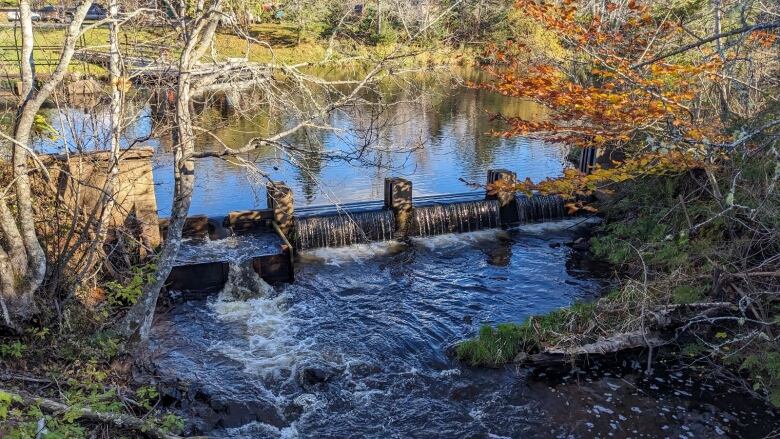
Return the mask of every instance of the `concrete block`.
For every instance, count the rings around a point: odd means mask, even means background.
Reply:
[[[111,218],[109,229],[115,229],[129,226],[138,232],[138,239],[151,249],[160,245],[160,234],[152,166],[153,148],[139,147],[122,151],[119,166],[119,176],[115,179],[112,193],[115,203]],[[66,203],[70,203],[72,209],[87,212],[93,211],[102,197],[102,189],[105,185],[110,165],[110,151],[98,151],[76,155],[52,155],[40,157],[48,167],[52,180],[56,182],[59,194]]]
[[[267,202],[268,208],[272,210],[274,220],[285,234],[289,233],[293,226],[294,206],[293,191],[283,182],[267,183]]]
[[[234,211],[229,213],[225,218],[225,227],[231,229],[234,233],[239,234],[270,230],[269,222],[274,220],[274,209],[264,209],[262,210],[256,210]]]
[[[206,263],[191,264],[173,267],[166,282],[166,289],[186,293],[198,293],[207,294],[220,291],[224,286],[228,279],[229,273],[229,264],[226,262],[210,262]]]
[[[294,281],[294,267],[292,261],[290,248],[286,246],[281,254],[260,256],[252,259],[252,266],[256,273],[264,280],[270,284],[281,283],[290,283]]]
[[[408,236],[410,226],[412,221],[413,199],[413,186],[411,181],[401,178],[396,177],[385,179],[384,192],[384,208],[393,210],[395,221],[395,239],[402,239]]]
[[[517,178],[516,173],[505,169],[488,170],[486,183],[488,190],[486,194],[486,199],[496,199],[499,203],[499,210],[501,225],[504,226],[510,225],[520,221],[517,209],[516,192],[514,188],[517,182]]]
[[[189,238],[204,239],[211,236],[211,229],[208,216],[203,215],[187,216],[182,232],[182,238]],[[166,218],[160,221],[160,233],[163,239],[164,239],[167,234],[170,219]]]

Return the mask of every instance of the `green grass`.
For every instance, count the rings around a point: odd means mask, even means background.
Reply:
[[[509,323],[500,324],[495,327],[483,326],[475,337],[462,341],[456,346],[455,353],[457,358],[473,366],[497,367],[512,361],[519,352],[534,352],[546,345],[554,345],[561,341],[561,335],[570,332],[572,329],[592,320],[596,315],[596,307],[595,303],[578,302],[566,308],[559,309],[544,315],[531,317],[521,324]]]
[[[219,32],[216,37],[217,60],[248,57],[248,61],[285,64],[322,61],[326,55],[328,42],[317,38],[309,31],[298,45],[298,29],[290,24],[266,23],[253,25],[246,32],[254,38],[267,44],[249,43],[244,37],[225,32]],[[170,29],[147,29],[124,27],[119,39],[126,56],[157,56],[159,47],[171,48],[168,58],[176,58],[178,50],[172,42],[178,39]],[[38,74],[44,76],[52,72],[59,56],[59,47],[64,37],[64,29],[38,28],[34,31],[36,47],[33,54]],[[20,42],[20,32],[11,28],[0,28],[0,46],[6,46],[6,50],[0,50],[0,76],[16,79],[19,73],[18,62],[19,52],[11,48]],[[432,48],[418,48],[420,53],[405,62],[416,65],[450,64],[454,61],[473,60],[473,54],[467,50],[459,50],[442,47]],[[360,58],[364,61],[348,61],[353,66],[384,55],[393,50],[391,45],[372,46],[357,44],[352,41],[338,41],[333,59]],[[97,28],[86,31],[77,48],[101,51],[108,51],[108,28]],[[100,66],[73,60],[69,68],[70,72],[102,77],[108,73]]]
[[[497,367],[511,361],[520,350],[524,343],[529,332],[527,326],[508,323],[504,323],[494,328],[490,326],[483,326],[477,336],[466,340],[458,344],[455,352],[457,357],[473,366]]]

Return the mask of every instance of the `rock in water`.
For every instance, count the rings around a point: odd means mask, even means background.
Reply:
[[[326,365],[317,365],[315,366],[310,366],[302,369],[299,375],[299,383],[304,387],[309,387],[328,382],[340,372],[336,369]]]

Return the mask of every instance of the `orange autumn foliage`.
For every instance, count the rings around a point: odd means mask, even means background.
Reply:
[[[713,89],[722,63],[719,57],[706,55],[707,48],[700,48],[696,56],[669,57],[644,66],[643,61],[651,60],[683,41],[685,30],[658,10],[650,10],[654,2],[608,2],[601,12],[581,11],[570,0],[552,3],[529,0],[516,0],[516,7],[550,31],[567,47],[573,60],[527,65],[519,55],[524,47],[511,41],[504,47],[491,49],[503,65],[486,68],[494,78],[492,82],[471,85],[511,97],[533,101],[547,107],[550,115],[548,120],[541,122],[497,115],[505,127],[493,134],[506,137],[524,135],[578,147],[598,147],[620,151],[624,159],[606,168],[598,167],[588,176],[569,168],[562,177],[539,182],[523,181],[516,189],[522,191],[536,190],[545,193],[558,193],[571,197],[588,194],[596,189],[643,175],[659,175],[684,172],[693,167],[700,167],[713,154],[714,146],[727,141],[721,120],[701,108],[701,102]],[[767,37],[758,35],[759,43],[766,44]]]

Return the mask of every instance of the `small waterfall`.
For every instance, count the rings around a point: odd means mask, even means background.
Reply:
[[[520,223],[549,220],[563,218],[566,214],[563,197],[556,195],[534,195],[530,197],[523,195],[516,195],[516,202],[518,213],[518,219]]]
[[[220,297],[231,298],[237,300],[246,300],[258,297],[268,297],[274,289],[258,275],[253,268],[251,262],[230,262],[229,269],[228,278],[222,291]]]
[[[395,231],[395,223],[392,210],[373,210],[340,215],[315,216],[296,218],[293,237],[295,247],[302,250],[327,247],[341,247],[355,244],[391,240]],[[433,204],[414,207],[410,232],[411,236],[425,237],[453,233],[463,233],[501,227],[501,216],[498,200],[479,200],[451,203]],[[518,218],[520,223],[558,219],[565,216],[564,200],[559,196],[553,195],[546,196],[536,195],[531,197],[517,195]]]
[[[358,212],[349,214],[299,218],[295,219],[295,246],[299,249],[305,249],[325,247],[337,247],[376,241],[386,241],[392,239],[395,228],[393,213],[389,210],[375,210],[377,211]]]
[[[497,200],[482,200],[478,201],[447,204],[438,204],[413,208],[413,223],[411,229],[413,235],[422,237],[453,233],[469,232],[500,227],[499,205]]]

